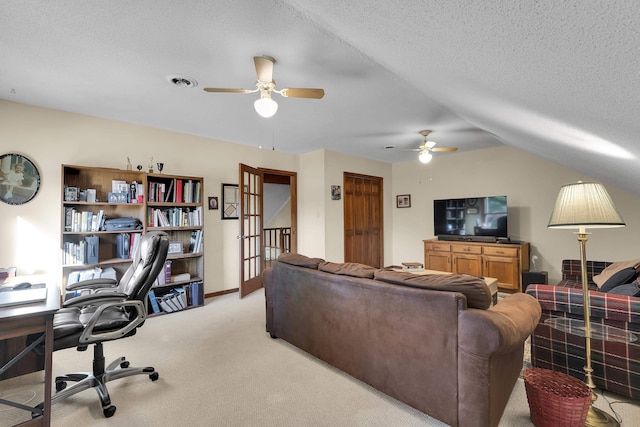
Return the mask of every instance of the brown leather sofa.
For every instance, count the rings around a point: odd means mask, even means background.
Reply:
[[[390,396],[452,426],[497,426],[522,367],[524,342],[534,329],[541,314],[538,302],[530,296],[522,293],[510,295],[491,307],[491,293],[482,279],[466,275],[415,275],[408,273],[377,269],[354,263],[337,264],[297,254],[283,254],[262,274],[266,297],[266,327],[272,338],[280,338]]]

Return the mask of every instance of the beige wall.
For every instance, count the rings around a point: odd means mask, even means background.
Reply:
[[[390,212],[391,205],[389,196],[391,189],[392,168],[390,164],[370,160],[353,156],[346,155],[331,151],[326,151],[323,196],[326,206],[326,260],[334,262],[344,262],[344,237],[343,230],[344,226],[343,203],[343,198],[338,201],[331,199],[330,185],[340,185],[344,195],[343,180],[343,173],[348,172],[379,177],[383,179],[384,213]],[[384,214],[384,265],[392,258],[392,245],[391,245],[393,229],[392,224],[392,217]]]
[[[125,168],[128,155],[135,166],[140,163],[146,168],[150,157],[165,164],[163,173],[202,176],[205,182],[204,196],[220,196],[221,183],[238,183],[238,163],[298,172],[298,156],[199,137],[36,107],[4,101],[0,101],[0,153],[14,152],[29,157],[39,170],[42,180],[40,191],[31,202],[18,206],[10,206],[0,202],[0,234],[4,243],[0,246],[0,266],[17,266],[20,274],[40,272],[52,273],[57,278],[60,274],[60,236],[61,164]],[[220,210],[204,209],[205,243],[205,292],[209,293],[237,287],[239,278],[238,221],[220,219]]]
[[[507,194],[509,202],[509,231],[513,238],[530,241],[537,269],[548,270],[553,281],[558,279],[561,258],[578,258],[577,240],[570,230],[547,230],[546,224],[561,185],[588,178],[513,148],[503,147],[438,156],[427,166],[414,161],[392,165],[324,150],[300,155],[289,154],[108,120],[9,102],[0,100],[0,153],[16,153],[28,156],[38,168],[42,178],[41,189],[35,198],[25,205],[13,206],[0,203],[0,235],[4,241],[0,248],[0,266],[17,266],[21,274],[49,272],[58,277],[60,273],[60,234],[61,164],[126,168],[127,156],[146,167],[150,157],[165,163],[164,173],[203,176],[205,183],[204,196],[220,196],[220,183],[237,183],[239,163],[262,167],[298,172],[298,252],[338,262],[343,260],[343,202],[331,200],[330,185],[343,185],[343,171],[383,177],[384,183],[385,265],[422,259],[422,239],[433,237],[432,200],[441,198]],[[238,287],[238,221],[221,221],[219,210],[205,210],[205,291],[209,293]],[[622,229],[594,230],[586,246],[589,259],[614,260],[640,258],[636,249],[640,228],[640,198],[614,188],[607,188],[628,226]],[[412,194],[412,208],[395,209],[396,194]]]
[[[298,179],[298,252],[313,257],[325,258],[325,209],[326,201],[324,195],[324,177],[325,151],[320,151],[299,155],[299,170],[305,172],[299,174]]]
[[[547,224],[557,196],[561,186],[581,180],[586,181],[590,178],[545,160],[507,146],[450,155],[436,155],[430,164],[422,165],[417,160],[393,165],[392,196],[399,194],[411,194],[412,207],[408,209],[391,209],[394,225],[392,250],[394,263],[423,260],[423,251],[421,239],[433,238],[433,199],[498,195],[507,195],[509,220],[508,230],[513,239],[528,241],[531,245],[531,256],[536,258],[535,269],[548,271],[551,282],[560,280],[561,260],[567,258],[579,259],[579,249],[576,237],[571,230],[546,229]],[[616,188],[606,187],[627,226],[619,229],[592,229],[587,246],[587,259],[613,261],[640,258],[637,242],[640,236],[640,199]]]

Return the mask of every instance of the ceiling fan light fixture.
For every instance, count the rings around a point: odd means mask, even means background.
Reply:
[[[261,98],[254,102],[254,107],[257,113],[261,116],[265,118],[269,118],[273,116],[277,112],[278,106],[277,102],[272,99],[270,95],[267,91],[262,91]]]
[[[424,164],[425,164],[429,163],[432,159],[433,156],[432,155],[428,150],[423,150],[419,153],[418,157],[419,161]]]

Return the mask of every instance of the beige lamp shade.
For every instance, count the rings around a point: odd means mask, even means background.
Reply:
[[[578,229],[593,228],[607,228],[624,227],[625,223],[616,209],[608,193],[602,184],[593,182],[584,182],[580,182],[563,186],[558,195],[548,226],[550,228]]]

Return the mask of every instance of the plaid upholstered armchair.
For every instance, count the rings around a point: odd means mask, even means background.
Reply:
[[[590,284],[591,312],[591,323],[616,327],[632,333],[638,338],[633,342],[610,342],[592,339],[592,357],[593,379],[597,387],[636,399],[640,399],[640,297],[633,297],[600,292],[591,278],[612,263],[597,261],[587,261],[588,280]],[[556,285],[529,285],[525,291],[539,300],[542,310],[541,319],[531,338],[531,361],[533,366],[559,371],[584,380],[584,369],[585,341],[582,337],[553,329],[543,323],[550,317],[573,318],[583,320],[583,300],[579,260],[564,260],[562,266],[563,280]]]

